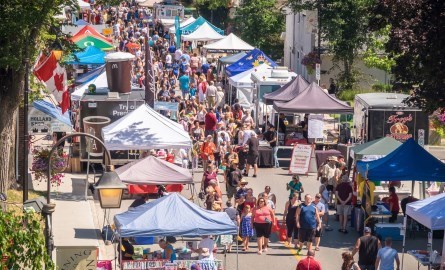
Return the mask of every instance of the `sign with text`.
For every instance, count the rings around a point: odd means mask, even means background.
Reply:
[[[302,144],[296,144],[294,147],[291,158],[291,161],[289,169],[289,173],[292,174],[294,173],[299,174],[307,174],[309,170],[309,167],[311,158],[313,151],[313,147],[312,145]]]
[[[72,131],[72,128],[64,123],[43,112],[31,107],[29,111],[28,118],[28,131],[33,134],[49,134],[53,132],[68,132]]]
[[[325,115],[319,114],[312,114],[308,116],[308,138],[314,138],[316,139],[323,138],[324,116]]]
[[[125,270],[162,270],[164,269],[164,265],[169,261],[166,260],[132,260],[128,261],[123,261],[122,264],[122,269]]]
[[[321,68],[319,63],[316,63],[316,80],[320,80],[320,78]]]
[[[97,247],[62,247],[58,246],[56,252],[56,263],[57,269],[64,270],[96,270],[97,259],[98,251]]]

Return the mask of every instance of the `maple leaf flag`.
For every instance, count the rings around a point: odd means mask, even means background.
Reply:
[[[34,65],[33,72],[36,77],[43,83],[51,94],[53,94],[57,102],[61,103],[62,101],[63,92],[67,90],[67,76],[65,68],[60,65],[57,60],[53,52],[49,56],[43,55],[45,54],[40,54],[36,64]]]

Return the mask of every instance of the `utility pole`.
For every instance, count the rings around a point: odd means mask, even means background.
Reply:
[[[322,22],[321,18],[322,8],[322,0],[318,0],[317,7],[317,11],[318,29],[318,48],[317,50],[319,59],[321,59],[321,36]]]
[[[28,109],[29,97],[28,99],[29,89],[29,42],[27,42],[25,48],[25,58],[24,62],[25,70],[24,93],[24,100],[23,117],[24,121],[23,130],[23,161],[22,184],[23,192],[23,203],[28,200],[28,191],[29,187],[28,182],[28,156],[29,148],[28,150],[29,145],[28,122]]]

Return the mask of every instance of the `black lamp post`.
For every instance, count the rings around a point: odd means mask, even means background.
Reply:
[[[95,136],[87,133],[82,133],[73,133],[65,136],[58,141],[56,143],[49,152],[47,172],[47,201],[42,210],[45,217],[45,234],[47,251],[50,258],[52,257],[53,244],[52,223],[52,214],[55,210],[55,204],[50,201],[50,192],[51,184],[50,180],[51,176],[51,168],[52,162],[51,157],[54,152],[66,139],[79,136],[82,137],[87,137],[93,139],[103,147],[106,157],[105,161],[106,169],[101,178],[96,185],[95,188],[99,190],[99,197],[102,208],[119,208],[121,203],[123,190],[127,186],[122,183],[118,176],[114,171],[114,166],[108,165],[111,161],[111,157],[110,153],[101,140]],[[118,191],[120,188],[120,194]]]

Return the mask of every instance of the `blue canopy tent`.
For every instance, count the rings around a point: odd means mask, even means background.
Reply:
[[[114,220],[117,229],[121,237],[130,237],[181,236],[194,237],[206,235],[237,235],[237,227],[225,212],[216,212],[203,209],[197,205],[177,193],[173,193],[154,201],[140,206],[123,213],[115,215]]]
[[[74,53],[74,56],[72,55],[70,60],[67,61],[68,64],[89,65],[101,65],[105,64],[105,59],[104,61],[105,54],[102,50],[96,47],[92,46],[87,46],[84,50],[80,52]]]
[[[262,51],[257,48],[255,48],[255,49],[249,52],[240,59],[234,63],[226,67],[226,72],[230,78],[231,77],[234,76],[240,73],[251,69],[264,63],[267,64],[272,67],[276,67],[278,65],[277,64],[265,55]]]
[[[33,102],[33,107],[38,110],[67,125],[71,127],[72,127],[72,125],[68,111],[63,114],[62,113],[61,108],[51,103],[44,100],[37,100]]]
[[[180,34],[183,35],[188,35],[192,33],[197,30],[200,26],[207,22],[216,32],[222,35],[224,35],[224,30],[221,29],[215,26],[209,22],[204,18],[200,16],[192,23],[180,29]]]
[[[90,81],[96,78],[105,71],[105,65],[103,65],[99,67],[92,70],[87,73],[83,74],[76,79],[75,81],[76,85],[81,85]]]
[[[357,170],[362,175],[373,181],[407,181],[411,180],[422,181],[430,181],[445,182],[445,164],[436,158],[419,145],[415,140],[411,138],[385,157],[370,162],[358,161],[357,164]]]

